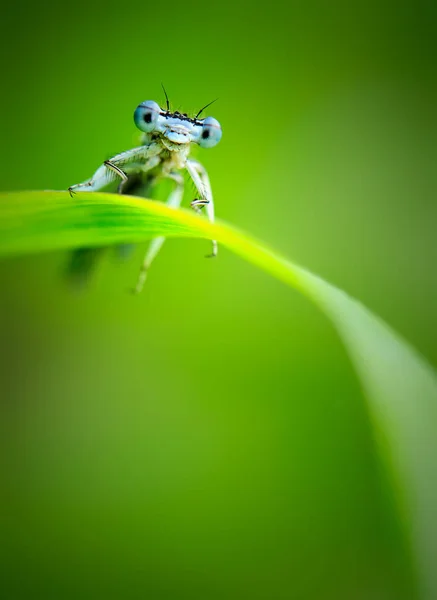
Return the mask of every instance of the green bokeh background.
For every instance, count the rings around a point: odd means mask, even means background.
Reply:
[[[0,262],[0,346],[2,470],[2,588],[7,598],[263,599],[408,600],[416,598],[409,551],[396,518],[396,501],[381,470],[364,397],[346,354],[331,324],[307,301],[223,249],[215,261],[203,260],[210,247],[205,241],[170,240],[155,263],[143,294],[136,298],[128,293],[136,279],[145,244],[125,264],[105,255],[87,292],[74,294],[61,280],[67,257],[63,252]],[[90,176],[103,159],[132,146],[136,135],[132,119],[133,109],[146,98],[163,102],[160,83],[164,81],[174,108],[192,112],[219,96],[210,113],[222,123],[223,139],[216,148],[195,153],[210,172],[218,216],[254,234],[363,301],[437,365],[436,174],[437,147],[435,6],[424,1],[347,3],[343,2],[163,3],[96,1],[57,5],[24,2],[5,6],[2,16],[1,189],[63,189]]]

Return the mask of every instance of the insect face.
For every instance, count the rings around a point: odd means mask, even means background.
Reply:
[[[180,145],[192,143],[196,143],[205,148],[209,148],[214,146],[220,141],[222,134],[221,128],[219,122],[211,116],[204,119],[191,118],[184,114],[161,109],[157,103],[153,101],[145,101],[138,106],[134,113],[134,120],[137,127],[142,131],[146,133],[159,133],[171,143]]]

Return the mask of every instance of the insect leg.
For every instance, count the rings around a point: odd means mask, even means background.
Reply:
[[[214,205],[211,187],[208,175],[204,167],[199,162],[192,160],[187,160],[186,167],[200,195],[200,199],[195,200],[190,204],[198,213],[203,205],[204,206],[209,220],[214,223]],[[213,257],[217,256],[217,241],[212,239],[212,253],[208,256]]]
[[[106,161],[99,167],[90,180],[70,186],[68,190],[71,196],[76,192],[81,191],[97,191],[105,187],[117,177],[123,181],[127,180],[129,174],[139,171],[148,159],[160,153],[163,148],[158,144],[153,142],[148,145],[137,147],[114,156],[110,160]]]
[[[159,252],[165,241],[165,237],[159,236],[151,241],[142,265],[137,283],[134,289],[134,294],[139,294],[143,287],[147,277],[147,273],[153,261]],[[176,182],[176,187],[171,193],[167,201],[167,205],[174,208],[178,208],[182,202],[184,187],[184,182],[183,177],[179,174],[174,173],[168,176]]]

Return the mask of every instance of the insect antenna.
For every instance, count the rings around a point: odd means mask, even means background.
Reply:
[[[164,86],[162,82],[161,81],[161,85],[165,95],[166,101],[167,112],[170,112],[170,106],[168,96]]]
[[[195,115],[194,119],[197,119],[204,110],[218,100],[218,98],[216,98],[216,99],[212,101],[206,105]]]

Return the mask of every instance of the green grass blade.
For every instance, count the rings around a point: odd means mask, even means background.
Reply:
[[[421,356],[385,324],[360,304],[335,287],[282,257],[263,244],[224,223],[213,224],[189,211],[170,209],[161,203],[112,194],[78,194],[72,200],[66,192],[19,192],[0,194],[0,256],[15,255],[61,249],[141,241],[157,236],[214,238],[247,260],[306,295],[332,320],[347,350],[363,388],[385,466],[399,502],[398,513],[400,524],[411,546],[416,563],[421,598],[428,600],[437,599],[437,578],[434,562],[437,555],[437,483],[435,462],[437,458],[437,375]]]

